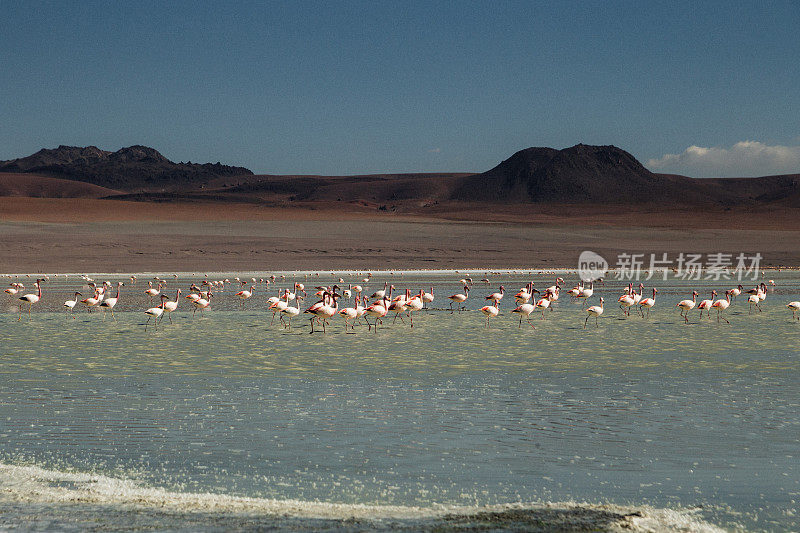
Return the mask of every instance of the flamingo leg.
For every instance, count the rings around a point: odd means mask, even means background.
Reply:
[[[527,321],[531,326],[534,330],[535,328],[535,327],[533,323],[531,322],[529,317],[528,316]],[[587,319],[588,321],[588,316]]]
[[[590,316],[587,315],[584,326],[584,328],[585,330],[588,323],[588,319],[589,321]]]

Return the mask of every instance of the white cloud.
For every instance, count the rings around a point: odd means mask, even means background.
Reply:
[[[743,177],[793,173],[800,173],[800,146],[769,145],[756,141],[740,141],[729,148],[715,147],[708,148],[692,145],[679,154],[666,154],[660,158],[648,160],[646,166],[658,172],[684,174],[695,177]]]

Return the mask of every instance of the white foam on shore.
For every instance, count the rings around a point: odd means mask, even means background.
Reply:
[[[111,506],[121,510],[147,510],[163,512],[269,515],[279,518],[346,520],[353,519],[376,520],[386,519],[415,521],[440,519],[448,515],[468,517],[477,513],[492,513],[515,510],[530,511],[603,511],[627,516],[616,527],[612,522],[611,527],[620,531],[679,531],[718,532],[723,530],[700,519],[694,511],[674,509],[659,509],[646,506],[632,507],[571,502],[515,503],[487,506],[432,505],[428,507],[385,505],[328,503],[322,502],[242,497],[223,494],[174,492],[161,488],[145,486],[133,480],[89,473],[69,472],[45,469],[37,466],[21,466],[0,463],[0,503],[43,505],[57,505],[62,504]]]

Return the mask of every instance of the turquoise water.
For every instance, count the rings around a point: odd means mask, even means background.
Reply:
[[[344,520],[365,504],[364,517],[420,517],[442,509],[460,512],[514,503],[527,508],[550,502],[625,505],[662,517],[655,529],[672,527],[660,512],[673,509],[692,517],[690,529],[712,524],[728,529],[797,531],[800,490],[800,327],[784,304],[800,298],[800,274],[770,273],[776,282],[758,314],[750,315],[744,296],[728,310],[729,325],[691,315],[686,327],[674,306],[697,288],[703,298],[732,284],[678,280],[659,281],[657,303],[649,318],[623,317],[615,302],[625,283],[610,281],[596,288],[592,304],[604,295],[607,305],[598,327],[583,328],[585,312],[565,294],[543,321],[533,314],[534,330],[509,313],[513,293],[531,277],[505,274],[473,287],[466,312],[450,314],[445,296],[458,291],[458,275],[416,273],[372,278],[368,291],[382,288],[384,279],[413,292],[435,285],[434,309],[415,316],[414,327],[389,321],[376,333],[362,326],[346,334],[341,320],[334,320],[327,334],[309,335],[309,321],[298,316],[286,330],[264,308],[267,295],[259,288],[242,310],[230,289],[217,294],[205,316],[193,316],[184,302],[169,322],[144,331],[145,285],[125,286],[114,319],[80,310],[74,319],[61,305],[82,283],[79,278],[52,277],[43,286],[43,300],[18,322],[13,298],[5,298],[0,327],[0,525],[29,527],[45,514],[56,531],[77,520],[112,526],[131,500],[156,509],[165,498],[187,513],[209,505],[187,497],[206,493],[228,502],[211,512],[227,514],[232,508],[280,514],[277,527],[311,527],[321,515],[317,503],[343,504],[332,516]],[[489,330],[479,308],[501,282],[509,290]],[[196,529],[185,515],[153,518],[164,528]],[[187,290],[191,279],[180,277],[164,291]],[[552,284],[553,275],[535,275],[539,289]],[[307,287],[336,279],[329,274],[304,283]],[[298,503],[264,510],[264,501]],[[98,484],[124,488],[92,491],[86,485]]]

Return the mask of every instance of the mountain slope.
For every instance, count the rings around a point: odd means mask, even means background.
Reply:
[[[62,146],[55,149],[43,149],[28,157],[0,162],[0,172],[23,173],[32,173],[85,182],[122,191],[150,190],[173,190],[199,187],[212,179],[224,176],[251,175],[251,171],[245,168],[217,164],[174,163],[152,148],[138,145],[123,148],[115,152],[105,151],[93,146],[85,147]]]
[[[454,191],[453,198],[458,200],[521,203],[547,201],[557,203],[574,203],[646,201],[653,196],[677,198],[682,187],[692,187],[694,179],[676,176],[666,179],[647,170],[631,154],[614,146],[593,146],[580,144],[563,150],[548,148],[529,148],[518,152],[489,171],[466,178],[461,186]]]

